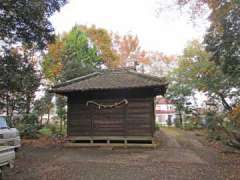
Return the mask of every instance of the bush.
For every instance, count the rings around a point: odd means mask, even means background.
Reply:
[[[208,138],[211,140],[218,140],[225,144],[230,146],[232,147],[239,148],[240,150],[240,135],[238,126],[235,121],[231,119],[232,117],[230,113],[230,115],[225,113],[222,113],[208,112],[206,117],[208,133]]]
[[[38,129],[41,127],[36,123],[38,122],[38,118],[36,114],[32,113],[29,114],[25,114],[21,120],[22,121],[17,124],[16,125],[16,126],[20,132],[20,135],[26,138],[38,138],[39,134],[38,133]]]
[[[19,127],[20,135],[26,138],[38,138],[39,134],[38,133],[39,126],[30,124],[22,124],[17,127]]]
[[[38,137],[42,135],[45,136],[49,136],[47,137],[53,136],[57,137],[64,136],[66,133],[66,127],[63,127],[62,132],[60,132],[60,125],[56,123],[52,124],[42,125],[38,124],[38,116],[34,113],[29,113],[31,114],[24,115],[22,119],[20,119],[16,125],[16,127],[19,131],[21,136],[25,138],[40,138]]]
[[[189,118],[189,116],[185,118],[184,121],[183,125],[183,129],[187,130],[191,130],[195,129],[200,128],[199,122],[199,118],[194,116],[190,116]]]
[[[240,129],[240,105],[238,105],[232,109],[228,114],[228,116],[227,114],[229,120],[231,121],[235,128],[236,128]]]
[[[37,114],[33,113],[29,113],[31,114],[26,114],[23,116],[22,123],[27,124],[35,125],[38,124],[38,118]]]
[[[45,129],[46,128],[50,130],[52,134],[58,134],[59,133],[59,129],[57,124],[49,124],[45,125]]]
[[[156,123],[155,125],[155,129],[156,131],[160,130],[160,124]]]
[[[52,132],[50,128],[45,127],[43,128],[42,128],[38,131],[40,135],[47,136],[48,137],[52,136]]]
[[[57,124],[48,124],[46,125],[42,128],[39,130],[39,134],[41,135],[51,137],[49,136],[56,137],[61,137],[65,135],[66,133],[66,128],[63,127],[62,132],[60,132],[60,126]]]
[[[175,127],[178,128],[182,128],[182,124],[181,123],[180,118],[176,118],[175,121]]]
[[[224,122],[224,114],[217,113],[213,112],[208,112],[206,115],[206,121],[208,132],[208,138],[212,140],[220,140],[225,143],[226,142],[229,140],[228,127],[230,128],[230,124],[229,124],[226,122]]]

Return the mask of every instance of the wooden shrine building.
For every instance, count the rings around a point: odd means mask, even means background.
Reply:
[[[67,125],[67,135],[72,142],[76,142],[84,144],[122,144],[120,143],[128,144],[145,142],[146,140],[151,142],[155,131],[154,99],[156,95],[165,95],[167,84],[165,78],[159,78],[135,72],[134,70],[120,69],[118,70],[105,70],[93,73],[85,76],[79,77],[58,85],[52,88],[51,92],[67,96],[68,100]]]

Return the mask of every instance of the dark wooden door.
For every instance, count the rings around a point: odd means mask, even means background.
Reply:
[[[120,107],[116,107],[107,109],[101,108],[103,109],[99,109],[96,107],[92,107],[91,112],[92,112],[91,116],[92,124],[92,135],[97,136],[123,136],[125,131],[124,124],[125,114],[126,108],[123,106],[118,106]]]

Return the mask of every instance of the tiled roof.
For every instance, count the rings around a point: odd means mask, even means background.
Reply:
[[[65,93],[77,91],[99,90],[116,89],[140,88],[143,87],[163,87],[167,86],[167,82],[166,82],[165,78],[160,78],[144,74],[138,73],[132,70],[121,69],[119,70],[105,70],[93,73],[88,75],[73,79],[64,83],[57,85],[52,88],[51,92],[61,93]]]
[[[173,100],[164,98],[162,97],[160,97],[156,99],[157,104],[175,104],[175,102]]]

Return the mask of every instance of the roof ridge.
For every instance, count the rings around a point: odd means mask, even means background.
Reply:
[[[107,69],[102,69],[98,71],[100,72],[104,72],[102,73],[110,72],[114,72],[112,73],[117,72],[126,72],[130,70],[133,70],[134,72],[134,69],[130,67],[126,67],[122,68],[123,67],[119,68]]]
[[[151,80],[159,82],[159,81],[163,82],[167,82],[165,83],[168,84],[166,77],[159,77],[152,75],[141,73],[140,73],[136,71],[134,71],[128,70],[129,73],[140,76],[146,79],[151,79]]]
[[[98,71],[96,72],[95,72],[82,76],[75,78],[72,79],[56,85],[54,86],[53,87],[53,88],[57,88],[67,85],[72,84],[72,83],[87,79],[91,77],[95,76],[99,74],[103,74],[102,73]]]

